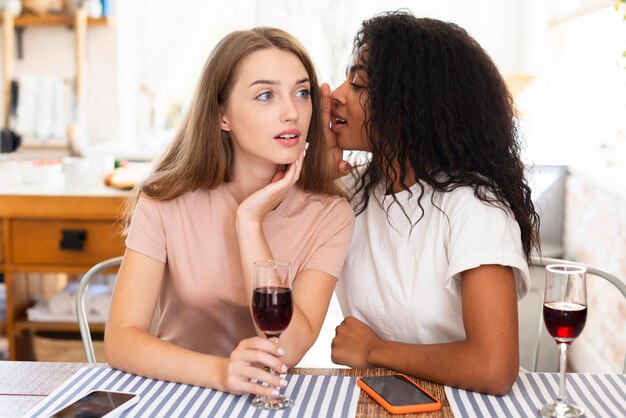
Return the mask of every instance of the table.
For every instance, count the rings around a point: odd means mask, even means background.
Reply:
[[[61,363],[0,361],[0,417],[13,417],[20,416],[35,406],[38,402],[81,368],[88,365],[84,363]],[[402,415],[403,417],[416,418],[454,417],[444,390],[444,386],[423,380],[415,379],[419,384],[442,401],[442,409],[438,412]],[[350,376],[367,376],[391,374],[391,371],[384,369],[322,369],[294,368],[289,373],[300,374]],[[373,399],[363,392],[361,392],[357,408],[356,417],[361,418],[386,417],[394,417],[377,404]],[[102,364],[98,366],[107,366]]]

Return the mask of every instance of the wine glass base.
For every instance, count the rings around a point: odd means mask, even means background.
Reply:
[[[292,407],[295,403],[293,399],[285,396],[256,396],[252,401],[252,405],[258,408],[266,410],[277,410],[286,409]]]
[[[555,403],[543,405],[539,410],[542,416],[547,417],[579,417],[584,415],[584,410],[577,406],[561,402],[555,402]]]

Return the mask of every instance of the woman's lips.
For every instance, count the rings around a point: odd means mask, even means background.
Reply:
[[[347,120],[333,113],[332,117],[331,130],[336,133],[345,125],[347,124]]]
[[[297,129],[289,129],[281,132],[273,138],[283,145],[289,147],[297,145],[299,142],[301,135],[300,131]]]
[[[346,123],[344,119],[343,122],[339,123],[336,120],[332,122],[331,130],[335,133],[339,132],[347,123]]]
[[[301,136],[297,136],[292,138],[275,137],[274,139],[276,140],[283,145],[289,147],[294,146],[298,144]]]

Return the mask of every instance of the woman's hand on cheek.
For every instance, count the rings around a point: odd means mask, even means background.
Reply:
[[[359,320],[353,317],[346,317],[342,323],[336,329],[336,335],[331,344],[332,351],[331,356],[333,362],[337,364],[342,364],[354,368],[364,368],[375,367],[367,361],[370,350],[373,344],[380,340],[380,337],[368,326]]]
[[[288,166],[287,170],[278,170],[268,185],[252,194],[242,201],[237,210],[237,215],[238,221],[254,222],[260,224],[265,216],[282,202],[290,188],[294,186],[299,179],[302,168],[304,156],[308,147],[308,142],[304,150],[296,161]]]
[[[280,388],[286,386],[286,381],[282,380],[279,374],[287,372],[287,368],[280,358],[283,353],[278,344],[258,336],[242,340],[231,354],[227,361],[223,385],[225,391],[235,394],[251,393],[258,395],[272,395],[275,389],[273,385]],[[278,374],[274,375],[262,368],[267,367],[276,370]],[[262,386],[263,382],[271,384],[273,387]],[[257,379],[256,383],[252,383],[251,379]]]

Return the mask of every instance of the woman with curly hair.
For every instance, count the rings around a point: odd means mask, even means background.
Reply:
[[[371,152],[371,160],[354,171],[351,200],[357,215],[354,234],[336,293],[346,319],[338,327],[332,345],[332,361],[354,367],[384,367],[443,384],[498,395],[508,393],[519,372],[517,301],[526,295],[529,285],[528,259],[538,245],[538,217],[531,200],[531,191],[524,177],[512,99],[500,74],[489,56],[467,32],[455,24],[415,16],[406,12],[389,12],[365,21],[355,38],[353,57],[347,69],[347,80],[331,93],[327,85],[322,86],[328,138],[338,161],[342,149]],[[350,168],[341,160],[338,171]]]

